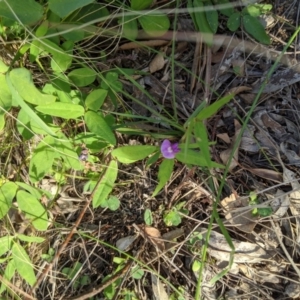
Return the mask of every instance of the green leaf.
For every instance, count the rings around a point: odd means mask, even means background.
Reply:
[[[49,147],[49,144],[54,144],[54,139],[50,136],[46,136],[43,141],[40,142],[35,150],[33,155],[30,161],[29,170],[29,176],[32,183],[36,182],[43,178],[47,172],[49,172],[53,164],[54,158],[59,157],[59,156],[53,149]]]
[[[142,10],[147,8],[150,7],[153,2],[153,0],[131,0],[131,8],[134,10]]]
[[[188,149],[185,151],[183,151],[176,154],[176,159],[186,164],[194,165],[202,167],[208,167],[208,164],[206,160],[201,154],[202,153],[194,151],[192,150]],[[224,168],[224,166],[215,162],[211,161],[213,162],[210,162],[209,167],[214,168]]]
[[[268,12],[272,9],[272,5],[270,4],[251,4],[253,5],[248,5],[243,8],[242,13],[242,14],[246,15],[246,14],[250,15],[254,17],[257,17],[263,14]]]
[[[79,8],[83,7],[93,2],[93,0],[49,0],[49,8],[56,14],[62,18],[66,17],[68,15],[72,12]]]
[[[265,31],[264,27],[263,26],[258,19],[252,16],[248,15],[244,15],[242,18],[243,26],[246,32],[248,33],[258,41],[264,44],[265,44],[269,45],[271,42],[270,38]]]
[[[89,68],[79,68],[72,71],[68,74],[68,76],[73,83],[77,86],[79,87],[83,87],[91,84],[95,81],[96,77],[96,73],[93,69]]]
[[[23,189],[27,190],[27,191],[35,197],[37,198],[41,198],[44,194],[45,195],[44,191],[39,190],[36,188],[32,186],[31,186],[28,184],[21,182],[15,182],[17,185]]]
[[[36,106],[36,110],[42,113],[53,116],[68,119],[75,119],[79,117],[84,115],[84,108],[80,105],[69,103],[56,102],[49,105],[42,105]]]
[[[36,277],[35,276],[33,267],[34,267],[28,255],[25,250],[20,244],[16,243],[14,243],[12,249],[12,254],[16,269],[23,279],[31,285],[29,286],[33,286],[36,281]]]
[[[11,71],[9,75],[12,83],[15,89],[24,100],[30,103],[37,105],[44,105],[53,103],[56,99],[54,96],[41,93],[35,86],[32,79],[31,73],[27,69],[23,68],[16,68]]]
[[[164,221],[167,226],[178,226],[181,222],[181,217],[179,213],[175,210],[173,210],[171,211],[164,216]]]
[[[0,73],[6,73],[8,71],[9,67],[4,63],[2,59],[0,59]]]
[[[118,161],[125,164],[133,163],[133,162],[144,159],[146,157],[155,151],[158,148],[156,146],[144,145],[128,145],[130,146],[125,146],[117,148],[112,151],[112,155],[117,158]]]
[[[8,281],[9,281],[10,283],[11,279],[15,273],[16,269],[15,264],[15,262],[12,258],[7,264],[7,265],[5,269],[3,277]],[[7,287],[4,282],[1,285],[0,292],[0,296],[5,291]]]
[[[15,183],[11,182],[5,182],[0,188],[0,219],[2,219],[7,213],[11,207],[12,206],[12,202],[18,188],[18,187]]]
[[[41,204],[40,200],[35,197],[27,192],[22,190],[20,190],[17,194],[17,200],[20,210],[25,213],[27,218],[31,220],[34,227],[38,230],[39,230],[43,231],[47,229],[48,225],[48,219],[47,212],[43,205]]]
[[[173,171],[174,163],[174,159],[166,159],[160,164],[159,168],[158,177],[159,182],[155,190],[152,195],[152,197],[155,197],[162,188],[163,188],[170,178]]]
[[[198,260],[194,260],[193,265],[192,263],[192,268],[193,272],[198,272],[200,270],[201,266],[201,262]]]
[[[131,274],[132,278],[139,280],[140,279],[144,276],[144,272],[143,269],[142,269],[137,265],[131,270]]]
[[[0,16],[1,16],[8,19],[14,20],[25,25],[35,23],[42,18],[43,14],[43,7],[37,2],[33,0],[10,0],[8,1],[0,1]],[[9,6],[5,3],[8,2]]]
[[[241,21],[241,16],[240,12],[236,12],[234,13],[228,18],[227,22],[227,26],[230,31],[234,32],[240,27]]]
[[[102,179],[94,194],[93,200],[92,205],[93,203],[93,208],[95,208],[105,203],[106,200],[108,196],[111,192],[114,186],[115,180],[117,179],[118,169],[118,165],[116,161],[112,160],[108,166]]]
[[[88,149],[92,152],[98,152],[106,147],[107,147],[107,143],[102,141],[99,141],[99,137],[96,135],[92,133],[84,133],[84,132],[77,135],[76,136],[74,140],[74,142],[75,144],[81,142],[79,143],[84,143],[87,149]]]
[[[215,4],[221,5],[222,7],[223,8],[218,7],[217,9],[224,15],[228,17],[230,17],[235,11],[233,7],[233,4],[228,0],[217,0]]]
[[[36,236],[30,236],[22,234],[17,234],[18,239],[22,240],[21,241],[33,243],[33,242],[36,243],[41,243],[45,241],[45,238],[40,237]]]
[[[97,89],[93,91],[86,97],[85,104],[86,108],[96,111],[100,109],[104,102],[106,98],[108,91],[104,89]]]
[[[137,38],[138,32],[138,26],[136,18],[136,16],[124,16],[119,20],[119,24],[122,26],[123,30],[123,36],[129,40],[134,40]]]
[[[13,239],[13,237],[8,235],[5,236],[0,238],[0,256],[1,256],[11,249],[11,243]]]
[[[104,201],[101,205],[102,207],[106,207],[113,211],[115,211],[119,208],[120,204],[120,203],[119,199],[115,196],[110,196],[109,198]]]
[[[263,207],[265,208],[257,208],[257,212],[259,216],[263,217],[267,217],[271,215],[272,215],[273,211],[272,208],[268,207]]]
[[[211,1],[207,1],[205,6],[208,7],[209,5],[210,9],[209,10],[205,10],[205,13],[207,21],[212,31],[212,33],[216,33],[218,28],[219,23],[218,18],[218,13],[216,9],[214,7]]]
[[[102,116],[94,112],[90,111],[87,111],[84,117],[87,126],[90,131],[95,134],[102,138],[105,142],[106,141],[111,144],[114,145],[116,144],[116,140],[115,136],[113,132]]]
[[[195,119],[194,126],[194,132],[197,139],[198,144],[201,151],[201,155],[204,159],[206,162],[206,164],[209,168],[212,162],[211,159],[209,147],[209,142],[207,134],[207,130],[202,120],[198,121],[198,119]]]
[[[234,94],[230,94],[223,97],[207,107],[203,108],[197,116],[197,119],[200,120],[205,120],[212,116],[222,107],[231,100],[234,96]]]
[[[37,29],[35,33],[37,37],[41,37],[45,36],[48,30],[49,25],[49,21],[47,20],[43,22]]]
[[[17,102],[32,119],[34,121],[43,129],[49,134],[53,136],[55,136],[56,135],[35,113],[24,101],[20,96],[14,87],[10,79],[9,73],[7,73],[6,76],[6,81],[9,88],[15,101]]]
[[[168,16],[164,14],[160,14],[156,13],[158,14],[150,14],[144,15],[138,18],[138,20],[140,23],[145,32],[151,36],[155,36],[155,37],[164,35],[168,30],[170,26],[170,22]]]
[[[0,99],[0,106],[4,109],[8,111],[11,108],[12,104],[12,95],[6,81],[6,77],[4,74],[0,74],[0,84],[1,88]],[[4,111],[2,110],[1,110],[2,112]]]
[[[153,222],[153,218],[151,210],[147,208],[144,213],[144,220],[145,224],[150,226],[150,224],[151,226]]]

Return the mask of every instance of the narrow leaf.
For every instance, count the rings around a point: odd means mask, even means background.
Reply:
[[[56,102],[49,105],[42,105],[36,106],[36,110],[42,113],[53,116],[68,119],[75,119],[79,117],[84,115],[84,108],[80,105],[69,103]]]
[[[207,1],[205,6],[210,8],[209,10],[205,10],[205,13],[207,21],[213,33],[216,33],[218,28],[219,23],[218,18],[218,13],[216,9],[214,7],[211,1]]]
[[[15,264],[15,262],[12,258],[7,264],[7,265],[4,272],[4,276],[3,276],[6,280],[10,282],[11,279],[15,273],[16,269]],[[0,296],[5,291],[7,287],[4,282],[1,285],[0,292]]]
[[[155,190],[152,195],[152,197],[155,197],[162,188],[163,188],[170,178],[173,171],[174,163],[174,159],[166,159],[160,164],[159,169],[158,176],[159,182]]]
[[[230,94],[228,95],[227,95],[205,108],[201,110],[197,117],[198,120],[203,120],[207,119],[213,115],[222,107],[231,100],[234,96],[234,94]]]
[[[0,240],[0,256],[1,256],[11,249],[11,243],[13,239],[13,237],[8,235],[7,236],[1,237]]]
[[[111,192],[114,186],[115,181],[117,177],[118,171],[118,165],[116,161],[112,160],[109,165],[108,165],[104,175],[97,189],[94,194],[93,201],[93,208],[95,208],[105,203],[106,200],[108,196]]]

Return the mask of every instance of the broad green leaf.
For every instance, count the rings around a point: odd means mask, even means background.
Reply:
[[[163,188],[170,178],[173,171],[174,163],[174,159],[165,159],[160,165],[159,167],[158,178],[159,181],[157,186],[155,190],[152,195],[152,197],[155,197],[162,188]]]
[[[107,198],[111,192],[114,186],[115,180],[117,179],[118,169],[118,165],[116,161],[112,160],[109,164],[101,181],[94,194],[93,201],[92,200],[93,208],[99,207],[99,206],[104,204]]]
[[[18,114],[17,123],[17,127],[18,131],[22,136],[24,138],[27,140],[34,136],[34,133],[41,134],[47,134],[47,132],[43,129],[35,122],[30,117],[24,110],[25,109],[21,109]],[[52,120],[51,116],[43,115],[38,113],[37,115],[39,116],[44,123],[51,126],[52,124]]]
[[[11,243],[13,239],[13,237],[8,235],[5,236],[0,238],[0,256],[1,256],[11,249]]]
[[[11,279],[15,273],[16,269],[15,262],[12,258],[7,264],[6,268],[5,269],[3,277],[8,281],[9,281],[10,283]],[[7,287],[4,282],[1,284],[0,291],[0,296],[5,291]]]
[[[257,208],[258,215],[262,217],[267,217],[271,215],[272,215],[273,211],[272,208],[268,207],[264,207],[266,208]]]
[[[85,105],[88,109],[96,111],[100,109],[106,98],[107,94],[107,90],[101,89],[97,89],[93,91],[87,96],[87,97],[85,101]]]
[[[181,217],[179,213],[175,210],[173,210],[171,211],[165,215],[163,219],[164,219],[165,224],[168,226],[178,226],[181,222]]]
[[[102,116],[94,112],[90,111],[87,111],[85,115],[85,121],[88,128],[91,132],[97,135],[103,139],[105,141],[106,141],[111,144],[114,145],[116,144],[116,140],[115,136],[113,132]]]
[[[156,13],[158,14],[151,14],[143,15],[137,19],[140,23],[145,32],[151,36],[155,36],[155,37],[164,35],[168,30],[170,26],[170,22],[168,16],[164,14],[160,14]]]
[[[91,3],[75,11],[69,16],[65,19],[65,22],[70,22],[85,23],[100,22],[98,23],[105,21],[110,14],[108,9],[101,3]]]
[[[32,119],[34,121],[43,129],[49,134],[53,136],[57,135],[52,131],[52,129],[47,126],[37,115],[24,101],[20,96],[14,87],[10,79],[9,73],[7,73],[6,76],[6,81],[9,88],[15,101],[16,101]]]
[[[7,111],[11,108],[12,104],[12,95],[8,86],[7,81],[6,83],[6,78],[4,74],[0,74],[0,85],[1,89],[0,98],[0,106]],[[2,109],[1,111],[3,111]]]
[[[16,269],[23,279],[27,282],[32,286],[33,286],[36,281],[36,277],[34,273],[34,267],[28,255],[25,250],[20,244],[16,243],[14,243],[12,249],[12,254]]]
[[[64,141],[60,141],[56,140],[49,144],[54,147],[54,148],[58,156],[59,156],[64,160],[65,166],[67,169],[72,168],[75,170],[81,170],[85,167],[83,165],[78,158],[78,154],[76,153],[74,148],[73,146],[67,139],[64,135],[61,135],[61,139],[65,140]]]
[[[214,7],[211,1],[206,1],[206,3],[205,7],[209,7],[208,6],[211,8],[209,10],[205,10],[205,13],[207,21],[213,33],[215,34],[217,31],[219,23],[218,17],[218,13],[216,9]]]
[[[113,211],[115,211],[119,208],[120,204],[120,203],[119,199],[115,196],[110,196],[109,198],[104,201],[101,205],[102,207],[106,207]]]
[[[132,278],[139,280],[140,279],[144,276],[144,270],[142,269],[137,265],[131,270],[131,274]]]
[[[35,23],[42,18],[43,14],[43,7],[37,2],[33,0],[7,0],[5,1],[0,1],[0,16],[1,16],[8,19],[14,20],[25,25]],[[9,6],[5,3],[8,2]]]
[[[150,224],[151,226],[153,222],[153,218],[151,210],[147,208],[144,213],[144,220],[145,224],[150,226]]]
[[[131,8],[134,10],[143,10],[149,7],[150,7],[150,6],[153,2],[153,0],[133,0],[129,1],[131,2]]]
[[[54,139],[50,136],[46,136],[43,141],[40,142],[34,152],[32,157],[30,161],[29,170],[29,176],[32,183],[36,182],[40,180],[44,177],[47,172],[49,172],[53,164],[54,159],[60,156],[59,155],[59,154],[54,151],[56,150],[50,147],[49,148],[49,144],[53,145],[54,143]]]
[[[199,147],[201,151],[201,155],[204,159],[206,162],[206,164],[209,168],[210,166],[212,161],[211,160],[209,144],[209,142],[207,134],[207,130],[202,120],[198,121],[197,117],[194,121],[194,131]]]
[[[18,205],[20,210],[25,213],[27,218],[31,220],[34,227],[38,230],[43,231],[47,229],[48,225],[48,220],[47,211],[41,203],[40,200],[35,197],[31,194],[25,191],[21,190],[17,192],[17,199]]]
[[[199,120],[203,120],[207,119],[212,116],[221,108],[227,103],[234,97],[234,94],[229,94],[218,100],[212,104],[207,107],[203,108],[197,116],[198,121]]]
[[[34,85],[30,71],[24,68],[16,68],[11,71],[9,76],[12,83],[14,87],[21,97],[26,101],[35,105],[44,105],[53,103],[56,99],[54,96],[41,93]]]
[[[72,71],[68,74],[69,79],[77,86],[79,87],[83,87],[92,84],[96,78],[96,73],[93,69],[87,68],[80,68]]]
[[[270,4],[259,4],[255,3],[257,4],[251,4],[244,7],[242,11],[242,14],[245,15],[247,14],[253,16],[253,17],[257,17],[263,14],[268,12],[272,9],[272,5]]]
[[[227,21],[227,26],[230,31],[234,32],[240,27],[241,21],[241,16],[240,12],[236,12],[230,16]]]
[[[32,186],[31,186],[28,184],[21,182],[15,182],[17,185],[23,189],[24,189],[34,196],[34,197],[38,198],[38,199],[42,197],[45,193]]]
[[[244,15],[242,18],[242,20],[243,26],[246,32],[248,33],[258,41],[264,44],[265,44],[269,45],[271,42],[270,38],[265,31],[265,30],[263,26],[257,18],[249,15]]]
[[[119,24],[122,26],[123,30],[123,36],[129,40],[134,40],[137,38],[138,32],[138,26],[136,18],[136,16],[124,16],[119,20]]]
[[[88,149],[92,152],[99,152],[106,147],[107,147],[107,143],[102,141],[99,141],[99,137],[96,135],[92,133],[83,133],[85,132],[78,134],[74,139],[74,143],[76,144],[80,143],[84,143],[87,149]]]
[[[224,15],[228,17],[230,17],[235,11],[233,7],[233,3],[232,3],[228,0],[218,0],[214,3],[219,5],[221,6],[216,8]]]
[[[11,207],[13,198],[14,198],[18,187],[15,183],[11,182],[5,182],[0,188],[0,219],[2,219],[7,213]]]
[[[1,58],[0,61],[0,73],[6,73],[7,72],[9,68],[2,60]]]
[[[56,14],[62,18],[66,17],[68,15],[72,12],[79,8],[83,7],[93,2],[93,0],[49,0],[49,8]]]
[[[66,103],[56,102],[49,105],[42,105],[36,106],[36,110],[42,113],[53,116],[68,119],[75,119],[79,117],[84,115],[84,110],[83,106],[75,104],[70,103]]]
[[[17,234],[17,238],[21,240],[21,241],[33,243],[33,242],[36,243],[41,243],[45,241],[45,238],[40,237],[36,236],[30,236],[22,234]]]
[[[120,162],[126,164],[132,163],[145,158],[155,151],[158,148],[156,146],[144,145],[130,145],[126,146],[120,147],[112,151],[112,155]]]
[[[39,44],[38,47],[39,47],[48,53],[52,54],[51,67],[53,71],[59,73],[67,70],[70,66],[72,62],[72,51],[68,51],[68,53],[63,49],[53,42],[48,39],[42,39]]]
[[[75,30],[78,25],[77,23],[71,24],[73,23],[70,23],[66,25],[70,26],[72,29],[72,30],[61,34],[66,40],[76,42],[83,40],[85,37],[85,31],[82,29]],[[66,24],[62,24],[61,26],[64,26],[63,29],[66,30],[65,26]]]
[[[201,154],[201,152],[194,151],[189,149],[185,150],[187,151],[183,151],[176,154],[176,159],[183,163],[197,166],[204,167],[208,167],[208,164],[206,160]],[[210,162],[209,167],[214,168],[224,168],[224,166],[215,162],[211,161],[213,162]]]
[[[198,260],[197,259],[193,262],[192,267],[193,272],[198,272],[200,269],[202,263]]]

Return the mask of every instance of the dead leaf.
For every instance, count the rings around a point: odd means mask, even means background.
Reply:
[[[217,134],[217,137],[224,141],[225,143],[230,144],[231,140],[230,142],[230,138],[227,133],[220,133],[222,134]]]
[[[221,201],[221,205],[223,206],[226,219],[237,228],[244,232],[251,233],[256,225],[256,221],[255,223],[256,218],[252,215],[251,210],[251,209],[244,211],[239,211],[238,208],[242,207],[246,207],[249,205],[248,204],[245,200],[243,204],[242,201],[238,200],[234,194],[229,195],[231,196],[225,198]]]
[[[273,170],[258,168],[249,168],[248,170],[253,174],[254,174],[262,178],[273,181],[273,182],[282,183],[283,179],[281,174],[280,173]]]
[[[277,251],[266,251],[258,245],[254,243],[247,242],[243,242],[233,239],[232,240],[233,244],[235,248],[234,261],[236,263],[258,263],[264,260],[269,260],[271,256],[273,256]],[[208,247],[208,253],[215,258],[222,261],[229,261],[231,249],[223,235],[215,231],[211,231]],[[206,237],[206,233],[204,233],[203,238],[205,241]]]
[[[169,42],[170,41],[162,40],[148,40],[150,41],[146,41],[132,42],[126,43],[120,46],[119,49],[122,50],[128,50],[140,48],[147,47],[153,47],[164,46],[168,44]]]
[[[163,284],[161,282],[157,276],[151,273],[151,277],[152,285],[153,296],[154,296],[156,300],[169,300],[169,297],[165,289]]]
[[[159,250],[164,251],[165,247],[164,242],[161,237],[160,231],[157,229],[153,227],[145,225],[146,226],[142,226],[142,229],[144,233],[151,241],[154,245],[158,247]]]
[[[124,251],[128,251],[130,247],[136,239],[137,237],[137,235],[133,236],[128,236],[120,239],[116,242],[116,246],[119,250]]]
[[[158,53],[150,63],[149,66],[149,70],[151,74],[162,69],[164,67],[165,63],[164,55],[162,53]]]

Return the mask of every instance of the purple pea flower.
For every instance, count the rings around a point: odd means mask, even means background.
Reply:
[[[164,158],[171,159],[173,159],[175,156],[180,150],[178,146],[178,143],[172,143],[168,140],[164,140],[162,144],[161,145],[161,152]]]

